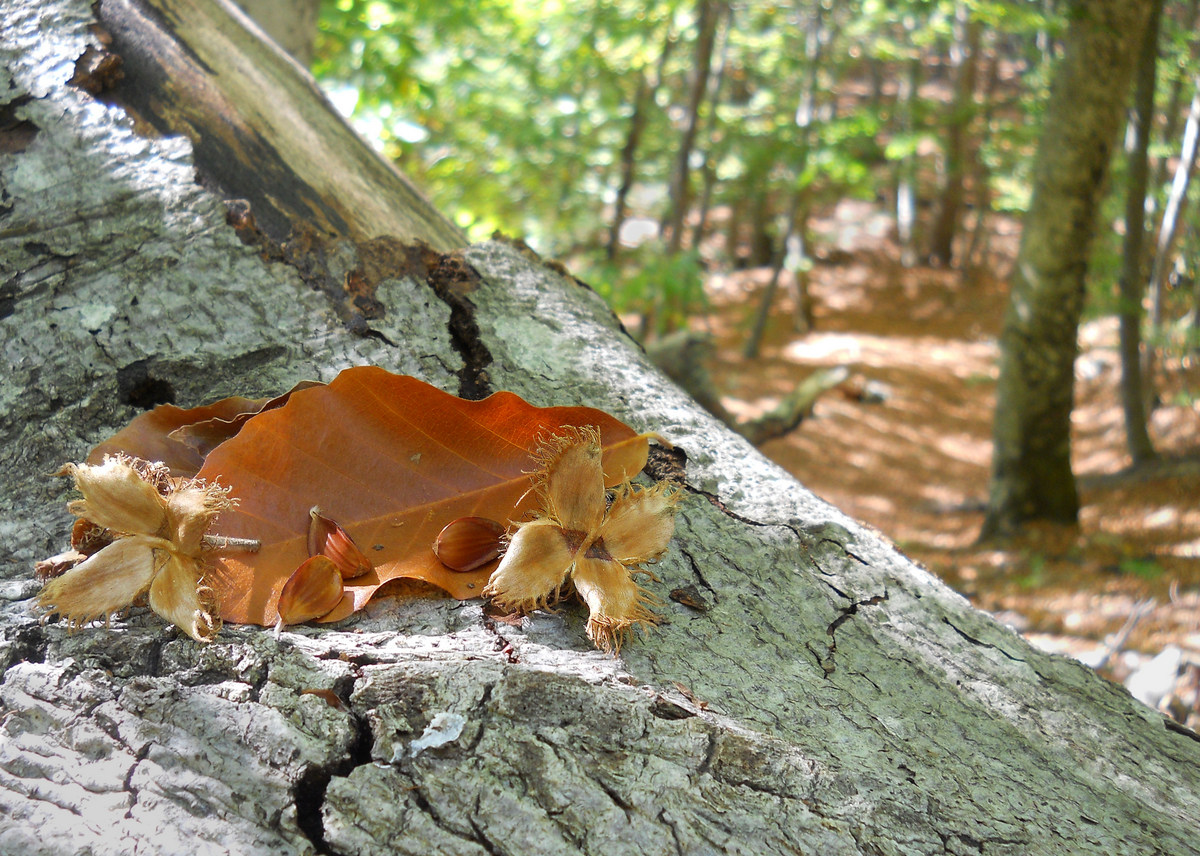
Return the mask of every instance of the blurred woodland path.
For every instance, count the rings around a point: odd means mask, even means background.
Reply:
[[[760,447],[815,493],[875,527],[969,598],[1046,648],[1094,663],[1109,654],[1104,674],[1120,681],[1170,644],[1183,651],[1183,677],[1196,682],[1200,669],[1200,405],[1179,394],[1200,380],[1200,363],[1181,359],[1167,365],[1150,429],[1165,458],[1153,467],[1133,470],[1125,446],[1120,406],[1116,318],[1089,321],[1081,327],[1072,455],[1084,502],[1080,527],[1034,526],[1018,539],[977,546],[987,492],[999,333],[1007,292],[1005,278],[1019,239],[1019,223],[998,220],[989,265],[965,277],[957,270],[901,266],[899,247],[875,233],[887,229],[887,215],[869,203],[847,201],[814,225],[835,249],[818,261],[811,278],[817,330],[806,335],[792,332],[793,292],[781,288],[760,359],[742,357],[749,315],[770,272],[762,269],[737,272],[710,283],[710,313],[692,324],[714,334],[713,378],[728,412],[743,420],[759,416],[813,371],[841,365],[850,368],[850,380],[823,396],[797,430]]]

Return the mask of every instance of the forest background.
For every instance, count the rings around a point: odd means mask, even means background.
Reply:
[[[1035,520],[980,541],[985,521],[1002,325],[1054,78],[1077,4],[1044,0],[940,0],[936,2],[510,2],[407,4],[368,0],[323,0],[284,20],[296,36],[276,35],[313,72],[333,102],[475,240],[500,230],[520,238],[600,292],[660,363],[721,417],[744,429],[791,407],[803,423],[785,436],[759,439],[764,450],[818,494],[879,529],[973,600],[1043,646],[1078,657],[1193,727],[1200,726],[1200,284],[1196,276],[1200,213],[1189,203],[1200,113],[1199,0],[1156,0],[1125,103],[1125,132],[1110,165],[1089,256],[1073,388],[1071,465],[1081,492],[1076,524]]]

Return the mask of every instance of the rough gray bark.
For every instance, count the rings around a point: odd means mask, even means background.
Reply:
[[[1015,529],[1026,520],[1039,519],[1072,524],[1077,521],[1079,498],[1071,464],[1070,416],[1073,407],[1074,367],[1091,242],[1097,227],[1100,203],[1136,57],[1152,0],[1098,0],[1069,3],[1065,52],[1055,71],[1034,165],[1034,188],[1011,281],[1011,295],[1000,340],[1001,355],[993,433],[994,447],[988,510],[983,530],[985,537]]]
[[[1075,662],[1038,652],[769,463],[655,373],[595,294],[511,245],[491,243],[439,258],[479,276],[471,290],[452,294],[432,274],[381,276],[376,296],[384,311],[347,326],[342,305],[314,288],[294,267],[240,243],[220,198],[197,183],[191,143],[179,136],[139,137],[123,111],[68,85],[76,57],[97,43],[87,0],[0,1],[6,27],[0,47],[3,112],[0,333],[6,366],[0,396],[0,854],[214,853],[613,854],[1187,853],[1200,815],[1200,741]],[[170,390],[182,405],[233,393],[266,394],[367,361],[449,388],[509,388],[542,405],[587,402],[672,439],[686,456],[687,501],[654,590],[693,586],[708,609],[665,601],[662,625],[612,659],[590,649],[579,608],[532,615],[520,628],[490,622],[480,605],[416,593],[381,601],[343,624],[284,632],[228,626],[213,645],[196,645],[145,610],[73,634],[32,614],[31,562],[61,547],[68,533],[65,484],[46,475],[128,421],[145,396]],[[357,270],[367,245],[332,239],[325,249],[332,279]]]

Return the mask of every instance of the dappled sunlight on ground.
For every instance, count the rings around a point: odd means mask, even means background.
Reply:
[[[1079,527],[1033,526],[1019,538],[984,548],[976,544],[987,496],[999,336],[1005,303],[1005,286],[995,275],[977,274],[964,283],[957,272],[901,267],[873,236],[871,250],[856,242],[876,226],[874,215],[864,209],[849,234],[839,233],[828,256],[818,261],[810,276],[817,330],[804,336],[792,328],[794,292],[782,281],[759,359],[748,361],[741,356],[746,332],[770,272],[758,271],[726,276],[711,290],[712,314],[696,323],[715,336],[718,359],[711,369],[725,407],[742,419],[768,411],[802,379],[818,369],[843,365],[851,370],[850,380],[819,398],[813,414],[791,435],[765,443],[761,449],[823,498],[879,530],[961,592],[1044,647],[1104,665],[1105,673],[1118,680],[1169,644],[1180,646],[1200,675],[1200,406],[1186,394],[1200,389],[1200,366],[1178,363],[1161,366],[1160,404],[1151,418],[1151,434],[1165,461],[1131,472],[1120,405],[1116,322],[1110,318],[1081,327],[1072,451],[1083,504]]]

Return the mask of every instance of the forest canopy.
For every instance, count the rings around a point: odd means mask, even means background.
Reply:
[[[702,299],[702,271],[771,264],[777,257],[798,273],[824,248],[812,244],[806,222],[817,211],[847,197],[873,200],[891,212],[907,263],[924,260],[964,267],[987,263],[989,215],[1021,215],[1030,199],[1032,159],[1053,65],[1067,21],[1067,4],[1050,0],[948,0],[824,2],[512,2],[409,4],[371,0],[327,0],[322,6],[314,72],[337,104],[475,240],[499,229],[519,235],[541,253],[570,259],[621,309],[654,311],[659,331],[678,325]],[[1171,179],[1166,162],[1174,152],[1197,70],[1194,33],[1195,2],[1167,2],[1162,28],[1152,199],[1161,212]],[[1113,233],[1094,250],[1098,310],[1114,310],[1110,286],[1119,262],[1120,237]],[[1123,164],[1117,164],[1108,221],[1117,221]],[[632,252],[629,264],[614,268],[613,260]],[[669,294],[652,293],[652,284],[664,281]]]

